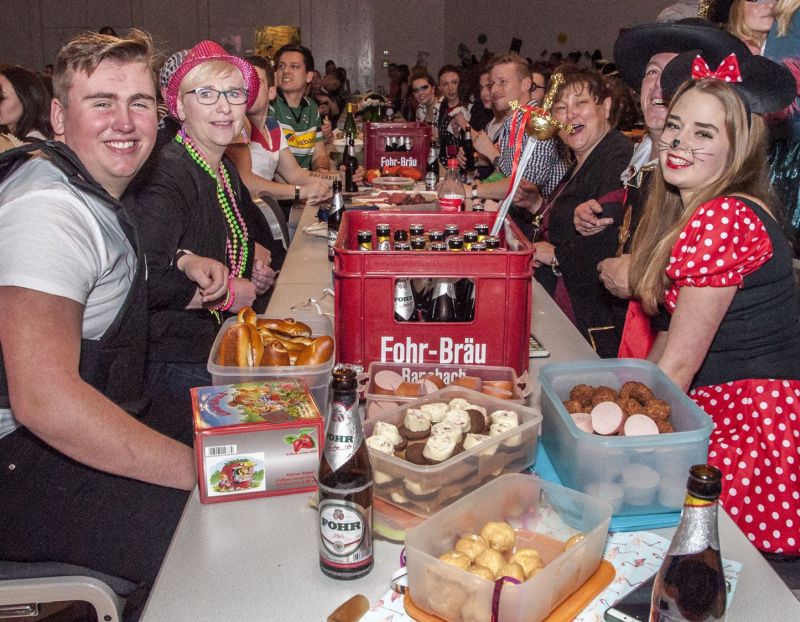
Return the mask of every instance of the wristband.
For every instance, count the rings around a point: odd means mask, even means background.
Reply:
[[[180,259],[184,256],[194,254],[190,251],[181,249],[178,249],[177,253],[176,253],[174,261],[174,264],[177,268],[177,265]]]
[[[299,185],[295,185],[295,190],[294,199],[295,201],[299,201],[300,199],[300,187]]]
[[[498,168],[500,159],[500,155],[497,155],[492,161],[492,166],[496,168]]]

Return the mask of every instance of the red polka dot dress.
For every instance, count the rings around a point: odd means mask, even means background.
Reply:
[[[700,205],[673,247],[667,272],[674,283],[666,294],[666,307],[673,313],[682,287],[721,287],[735,285],[739,288],[691,388],[690,395],[712,419],[715,426],[710,438],[709,461],[724,473],[722,505],[754,545],[765,552],[800,554],[800,320],[793,281],[791,254],[777,224],[758,204],[736,197],[721,197]]]

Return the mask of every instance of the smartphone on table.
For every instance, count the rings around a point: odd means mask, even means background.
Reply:
[[[549,357],[550,353],[542,344],[535,335],[531,332],[529,342],[529,357],[532,358]]]
[[[649,579],[641,584],[610,607],[605,611],[604,618],[606,622],[648,622],[650,618],[651,600],[653,587],[655,582],[656,575],[654,573]]]

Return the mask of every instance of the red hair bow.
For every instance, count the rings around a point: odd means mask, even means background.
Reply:
[[[708,78],[721,80],[727,82],[742,82],[742,78],[737,58],[735,53],[730,53],[720,64],[715,72],[711,71],[706,61],[699,54],[694,60],[692,64],[692,79],[696,80]]]

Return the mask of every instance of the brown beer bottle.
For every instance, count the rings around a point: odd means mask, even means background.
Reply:
[[[726,588],[719,543],[717,517],[722,475],[717,468],[704,464],[691,467],[681,519],[655,581],[652,595],[650,622],[675,622],[684,621],[699,622],[723,620],[726,606]]]
[[[431,298],[431,303],[430,322],[452,322],[457,320],[455,302],[455,291],[453,279],[446,279],[442,278],[435,281]]]
[[[355,370],[344,368],[333,370],[323,452],[318,473],[319,517],[319,554],[320,568],[325,575],[337,579],[355,579],[367,575],[373,567],[372,512],[373,490],[373,476],[358,409],[357,383]]]

